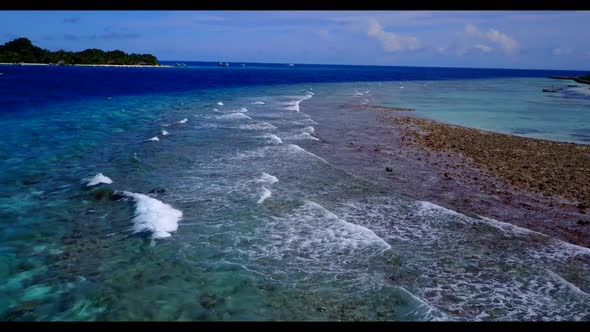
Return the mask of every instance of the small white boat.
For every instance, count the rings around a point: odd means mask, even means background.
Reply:
[[[292,64],[288,64],[289,67],[294,67],[295,65],[291,63]]]

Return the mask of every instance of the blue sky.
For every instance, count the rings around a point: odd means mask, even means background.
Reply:
[[[129,52],[154,54],[161,60],[264,62],[463,67],[574,69],[590,70],[590,11],[254,11],[0,11],[0,42],[5,42],[17,37],[28,37],[35,45],[52,50],[61,49],[79,51],[87,48],[118,49]]]

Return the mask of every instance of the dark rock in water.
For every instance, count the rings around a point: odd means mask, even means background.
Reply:
[[[320,307],[316,309],[321,312],[325,312],[327,309],[324,307]]]
[[[587,206],[583,203],[582,202],[577,205],[578,209],[583,210],[587,209]]]
[[[110,188],[99,188],[93,191],[92,192],[92,199],[96,201],[100,201],[105,200],[111,198],[114,194],[114,190]]]
[[[393,172],[393,169],[390,167],[386,167],[386,171],[389,172]]]
[[[158,195],[162,195],[162,194],[166,193],[167,190],[163,188],[158,188],[160,187],[156,188],[155,188],[148,192],[148,194]]]
[[[581,220],[581,219],[577,221],[576,224],[584,226],[590,224],[590,220]]]
[[[34,178],[30,178],[22,180],[22,184],[28,186],[37,184],[41,182],[42,178],[40,177],[36,177]]]
[[[213,308],[215,306],[216,302],[214,298],[206,295],[200,298],[200,303],[204,308],[209,309]]]

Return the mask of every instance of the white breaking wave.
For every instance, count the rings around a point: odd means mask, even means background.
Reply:
[[[314,134],[315,132],[315,128],[312,126],[308,126],[304,128],[303,127],[303,131],[308,133],[310,134]]]
[[[265,172],[263,172],[261,176],[261,177],[256,181],[261,182],[268,184],[273,184],[278,182],[279,181],[278,178]]]
[[[337,220],[341,223],[346,226],[346,228],[353,232],[343,232],[344,235],[350,235],[350,233],[355,233],[360,235],[363,237],[380,244],[384,249],[390,249],[391,247],[385,240],[378,236],[371,230],[363,226],[362,226],[348,222],[340,218],[336,215],[319,204],[312,201],[306,201],[306,203],[314,208],[321,210],[327,217],[334,220]]]
[[[310,118],[306,118],[304,119],[303,119],[297,122],[300,124],[305,125],[306,125],[310,124],[315,125],[319,124],[312,119]]]
[[[312,98],[313,95],[312,94],[308,94],[304,96],[303,96],[299,99],[293,100],[289,102],[285,103],[282,104],[286,106],[284,109],[284,110],[288,110],[300,112],[300,103],[305,100]]]
[[[242,107],[239,109],[235,111],[238,112],[243,113],[248,112],[248,109],[246,107]]]
[[[159,141],[159,140],[158,136],[154,136],[154,137],[148,139],[145,141]]]
[[[214,111],[212,112],[221,112],[216,108],[211,109]]]
[[[172,232],[175,232],[178,228],[178,223],[181,219],[183,215],[182,211],[175,209],[171,206],[147,195],[123,191],[124,195],[134,199],[135,203],[135,214],[132,220],[134,224],[133,229],[134,233],[143,232],[148,232],[152,233],[152,238],[155,239],[170,237]]]
[[[221,101],[216,103],[218,104],[216,105],[223,106],[224,105]]]
[[[427,201],[418,201],[417,203],[419,207],[418,214],[419,215],[430,215],[428,214],[443,212],[448,214],[459,215],[459,213],[455,211],[446,208]]]
[[[239,129],[252,130],[273,130],[278,128],[267,122],[260,122],[258,123],[252,124],[240,125]]]
[[[94,177],[87,179],[85,179],[85,182],[87,182],[86,186],[88,187],[93,186],[100,184],[112,184],[113,182],[110,178],[106,176],[101,173],[97,173]]]
[[[252,104],[257,105],[263,105],[266,103],[262,101],[255,101],[257,102],[253,102]]]
[[[181,120],[173,123],[167,124],[166,124],[161,125],[165,127],[170,126],[176,124],[184,124],[189,121],[187,120],[189,119],[185,118]]]
[[[216,117],[219,119],[231,120],[244,119],[250,119],[252,118],[242,113],[229,113],[231,114],[227,114],[220,116]]]
[[[319,139],[311,135],[311,134],[307,132],[303,132],[300,134],[292,137],[295,139],[304,139],[317,140],[315,141],[319,140]]]
[[[304,153],[308,155],[312,156],[318,159],[324,163],[328,164],[328,162],[324,159],[302,148],[298,145],[294,144],[289,144],[288,147],[289,151],[291,151],[297,153]]]
[[[271,197],[272,193],[268,188],[264,187],[262,189],[262,193],[260,199],[256,202],[259,204],[263,203],[264,201],[270,197]]]
[[[169,132],[165,131],[167,130],[162,130],[161,133],[161,135],[165,136],[169,135]]]
[[[265,138],[270,139],[270,141],[274,144],[281,144],[283,143],[282,139],[278,136],[274,134],[269,134],[262,136]]]
[[[275,183],[279,181],[276,177],[267,173],[263,172],[260,178],[255,181],[270,185]],[[270,197],[271,197],[272,193],[270,189],[269,189],[265,186],[262,187],[262,192],[261,196],[257,202],[259,204],[263,203],[264,201]]]

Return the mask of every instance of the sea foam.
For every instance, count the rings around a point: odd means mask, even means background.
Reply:
[[[182,211],[175,209],[169,205],[149,196],[143,194],[124,191],[124,195],[133,199],[135,203],[135,214],[133,220],[133,233],[144,232],[150,232],[153,239],[170,237],[178,228],[178,223],[181,219],[183,215]]]
[[[148,139],[145,141],[159,141],[159,140],[158,136],[154,136],[154,137]]]
[[[262,105],[266,104],[262,101],[255,101],[257,102],[253,102],[252,104],[257,105]]]
[[[224,105],[221,101],[216,103],[218,104],[216,105],[223,106]]]
[[[169,135],[169,132],[165,131],[167,130],[162,130],[161,133],[164,137],[165,136]]]

